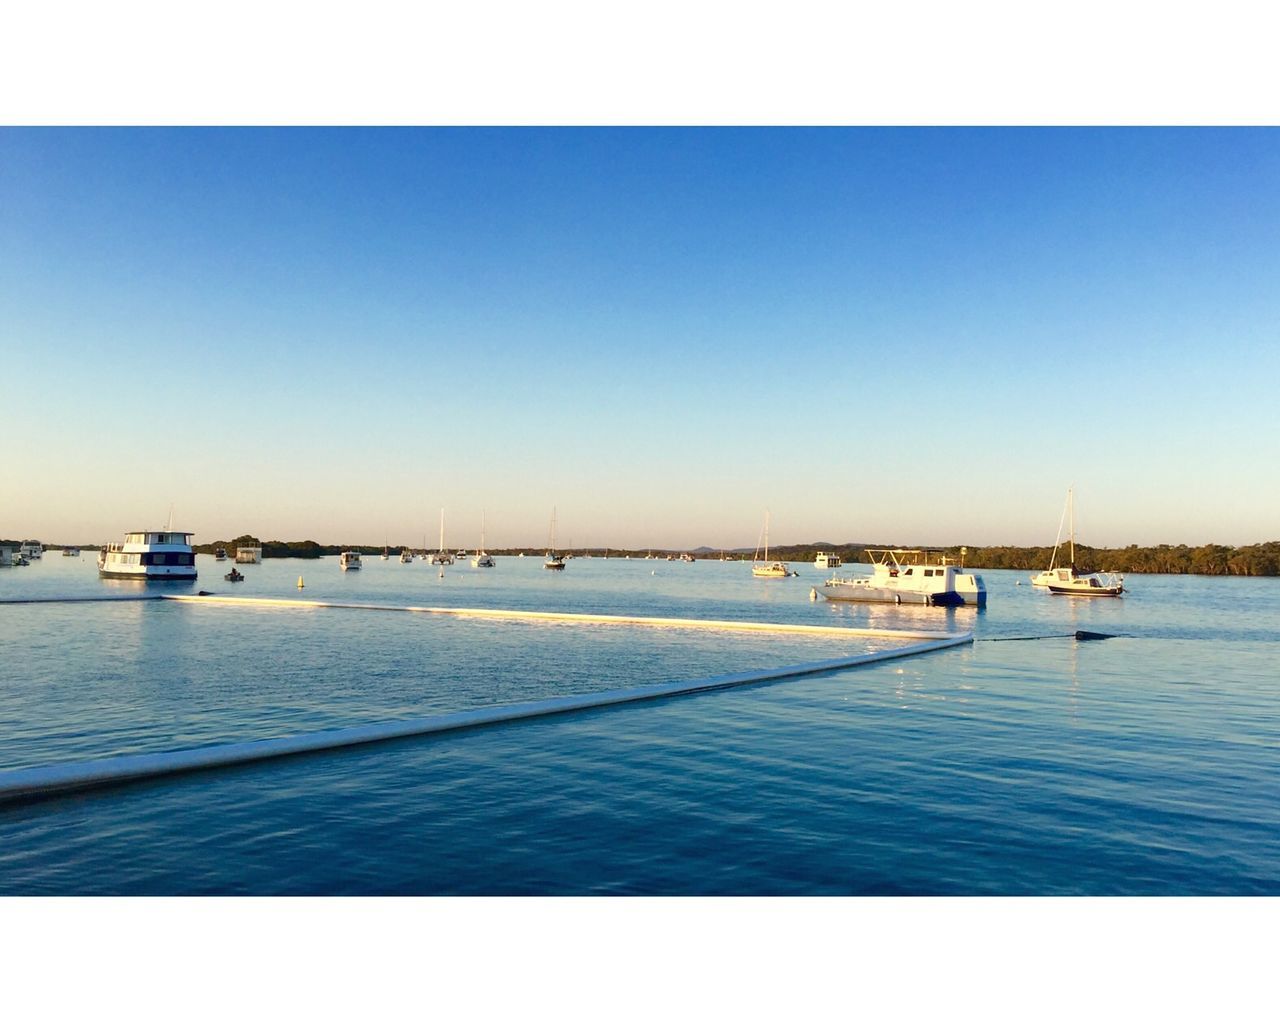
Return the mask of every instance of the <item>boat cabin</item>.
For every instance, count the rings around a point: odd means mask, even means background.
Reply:
[[[142,532],[126,533],[124,541],[125,545],[133,544],[142,545],[173,545],[190,546],[190,539],[193,533],[161,531],[163,532]]]

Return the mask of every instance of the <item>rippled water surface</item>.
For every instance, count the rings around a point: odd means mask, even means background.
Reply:
[[[975,645],[820,676],[190,775],[0,809],[0,894],[36,893],[1255,894],[1280,894],[1280,584],[1275,580],[1132,576],[1123,600],[1072,601],[1032,589],[1023,573],[985,572],[991,603],[986,611],[871,607],[810,600],[823,574],[808,565],[791,581],[754,581],[743,563],[575,559],[563,574],[545,572],[537,559],[504,558],[490,571],[366,559],[362,572],[340,573],[335,558],[244,566],[247,581],[232,588],[207,556],[195,585],[100,582],[92,554],[65,559],[54,553],[28,568],[0,569],[0,599],[196,592],[422,606],[510,608],[975,631]],[[140,751],[177,749],[817,660],[883,647],[877,641],[522,622],[500,623],[364,610],[255,608],[128,602],[0,604],[0,771]],[[994,640],[1070,634],[1079,629],[1116,635],[1104,642]]]

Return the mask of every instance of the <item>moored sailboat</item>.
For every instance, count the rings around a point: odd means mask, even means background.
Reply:
[[[769,512],[766,510],[763,532],[763,543],[764,553],[763,560],[759,559],[760,549],[759,545],[753,557],[752,576],[758,578],[787,578],[797,574],[786,563],[776,560],[770,562],[769,557],[768,533],[769,525]]]
[[[495,567],[494,559],[486,552],[485,525],[485,515],[482,509],[482,526],[481,543],[471,561],[472,566],[478,568],[490,568]]]
[[[437,552],[431,556],[430,563],[434,565],[450,565],[454,563],[454,556],[449,552],[445,546],[444,510],[442,507],[440,518],[440,534],[439,547]]]
[[[544,568],[554,570],[563,570],[565,566],[565,559],[555,551],[556,543],[555,537],[556,529],[556,511],[553,506],[550,530],[549,547],[544,562]]]
[[[1051,594],[1111,597],[1118,597],[1124,592],[1123,577],[1113,573],[1079,573],[1075,564],[1074,537],[1074,512],[1073,489],[1069,487],[1062,520],[1069,520],[1069,563],[1065,566],[1057,566],[1056,561],[1062,526],[1061,520],[1049,568],[1031,577],[1032,585],[1047,588]]]

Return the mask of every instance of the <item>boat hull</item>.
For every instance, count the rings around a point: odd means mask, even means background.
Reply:
[[[924,606],[972,606],[981,608],[986,606],[986,590],[979,590],[972,593],[962,593],[954,591],[927,592],[853,584],[849,585],[827,583],[822,586],[821,591],[826,599],[834,601],[878,603]]]
[[[197,572],[191,568],[159,566],[142,566],[147,570],[137,571],[99,569],[100,578],[125,579],[131,579],[141,581],[188,581],[197,579]]]
[[[1119,597],[1123,592],[1123,586],[1072,587],[1049,585],[1048,588],[1050,593],[1057,595],[1093,597]]]

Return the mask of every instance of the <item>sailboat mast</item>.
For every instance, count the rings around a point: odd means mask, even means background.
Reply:
[[[1074,516],[1073,487],[1068,491],[1068,505],[1070,512],[1070,564],[1073,570],[1075,566],[1074,549]]]
[[[440,532],[439,551],[444,552],[444,510],[442,507],[440,518]]]
[[[1068,496],[1068,501],[1064,505],[1064,509],[1060,519],[1060,523],[1055,538],[1055,542],[1048,571],[1052,572],[1056,564],[1056,556],[1060,547],[1061,535],[1061,530],[1066,523],[1068,512],[1071,502],[1071,490],[1069,487]]]

